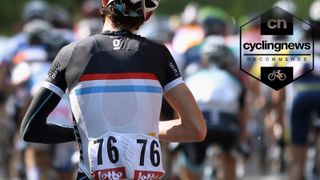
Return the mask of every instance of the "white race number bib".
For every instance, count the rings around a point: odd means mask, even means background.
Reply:
[[[146,180],[152,180],[159,179],[165,174],[162,166],[161,149],[160,144],[158,139],[147,135],[139,134],[130,134],[108,133],[98,139],[89,139],[89,156],[91,171],[95,180],[123,179]]]

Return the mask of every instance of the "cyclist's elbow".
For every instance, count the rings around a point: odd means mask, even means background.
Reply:
[[[31,130],[24,127],[23,129],[23,126],[20,130],[20,137],[21,137],[23,141],[28,142],[35,142],[34,140],[34,136],[32,132],[33,131],[29,131]]]
[[[205,140],[207,133],[207,129],[205,125],[200,129],[198,129],[196,139],[197,142],[201,142]]]
[[[20,134],[23,140],[23,141],[28,142],[33,142],[32,139],[32,137],[28,134],[30,133],[22,133]]]
[[[207,133],[207,129],[204,119],[203,121],[195,126],[193,130],[194,133],[193,138],[194,136],[194,141],[197,142],[201,142],[205,140]]]

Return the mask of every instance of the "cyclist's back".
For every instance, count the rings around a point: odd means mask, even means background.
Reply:
[[[170,55],[165,47],[151,42],[145,39],[124,31],[122,32],[105,32],[74,44],[64,48],[66,52],[65,57],[70,56],[70,59],[61,59],[60,64],[68,64],[65,74],[70,95],[71,104],[82,144],[86,150],[90,139],[97,139],[103,136],[107,132],[130,134],[142,134],[146,135],[157,136],[158,128],[158,122],[163,91],[165,92],[169,89],[182,81],[180,77],[173,73],[176,71],[172,57],[168,62]],[[89,171],[89,162],[86,162],[87,157],[83,157],[84,161],[81,164],[85,166],[86,171]],[[163,74],[169,68],[173,70],[171,73]],[[83,150],[83,156],[89,156]],[[70,60],[66,63],[64,60]],[[142,48],[144,52],[141,53]]]
[[[77,56],[71,56],[69,63],[71,68],[66,69],[67,85],[70,91],[72,102],[78,103],[83,102],[87,102],[84,104],[79,104],[82,118],[87,120],[87,116],[91,118],[90,122],[104,120],[105,127],[92,127],[88,123],[87,130],[89,136],[96,137],[102,135],[101,132],[105,132],[111,125],[113,130],[122,133],[128,133],[137,132],[137,125],[142,133],[155,133],[157,125],[145,124],[144,120],[157,119],[159,112],[152,110],[160,105],[160,94],[168,88],[167,83],[179,77],[174,74],[163,74],[163,70],[172,65],[174,69],[173,62],[167,61],[170,54],[164,46],[158,45],[133,34],[126,32],[110,33],[106,32],[89,38],[87,41],[81,41],[69,47],[73,49],[72,53]],[[139,123],[144,123],[145,127],[141,127]],[[142,54],[140,49],[144,49]],[[176,83],[182,79],[177,79]],[[105,110],[101,112],[100,108]],[[149,112],[144,114],[143,111]],[[127,127],[123,127],[124,123]],[[96,116],[96,118],[91,117]]]

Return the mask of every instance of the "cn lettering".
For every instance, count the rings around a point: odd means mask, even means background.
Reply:
[[[284,28],[282,29],[287,29],[287,21],[284,19],[270,19],[269,21],[268,19],[267,26],[271,29],[279,29]]]

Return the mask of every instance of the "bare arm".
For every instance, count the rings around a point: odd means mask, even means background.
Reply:
[[[179,115],[181,119],[177,119],[168,121],[161,121],[159,125],[159,134],[160,140],[164,141],[179,142],[185,142],[202,141],[205,139],[207,130],[206,124],[201,112],[192,94],[186,85],[183,83],[175,87],[165,94],[166,99]]]

